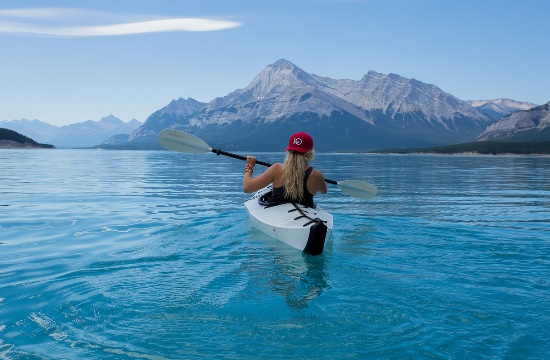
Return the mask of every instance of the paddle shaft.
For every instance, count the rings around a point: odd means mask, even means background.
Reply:
[[[222,155],[237,159],[238,159],[246,161],[247,157],[235,154],[228,152],[223,151],[219,149],[212,149],[211,151],[216,154],[218,155]],[[272,164],[265,162],[257,160],[256,163],[257,164],[262,165],[268,167],[270,167]]]
[[[165,149],[191,154],[201,154],[209,152],[230,157],[241,160],[246,160],[246,157],[223,151],[220,149],[214,149],[201,139],[193,135],[178,130],[170,129],[163,129],[159,134],[159,142]],[[347,180],[339,182],[333,180],[325,179],[327,183],[335,185],[343,192],[354,197],[367,199],[376,195],[377,190],[376,186],[361,181],[353,180]],[[260,161],[256,161],[256,163],[265,166],[270,167],[272,164]]]
[[[228,152],[223,151],[220,149],[212,149],[211,151],[214,153],[218,155],[222,155],[237,159],[246,161],[246,157]],[[270,167],[272,164],[265,162],[257,160],[256,164],[262,165],[268,167]],[[335,180],[325,179],[325,182],[330,184],[337,185],[339,185],[338,184]]]

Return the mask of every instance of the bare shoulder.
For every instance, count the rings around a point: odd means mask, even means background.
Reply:
[[[314,168],[310,176],[313,180],[316,185],[317,189],[320,193],[325,194],[327,191],[327,187],[324,176],[321,172],[315,169]]]
[[[268,169],[269,171],[274,173],[275,174],[282,174],[283,170],[283,164],[281,163],[274,163],[276,164],[272,164]]]
[[[316,180],[320,180],[324,181],[324,175],[318,170],[314,168],[310,176],[313,176]]]

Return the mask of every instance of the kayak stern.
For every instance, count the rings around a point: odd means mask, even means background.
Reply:
[[[298,211],[292,203],[285,203],[274,205],[270,205],[260,204],[260,198],[265,194],[271,191],[271,185],[260,190],[249,200],[244,204],[249,214],[252,225],[257,229],[267,235],[285,243],[290,246],[302,251],[306,254],[317,255],[322,253],[326,236],[331,232],[333,224],[333,219],[331,214],[317,207],[311,208],[298,205]]]

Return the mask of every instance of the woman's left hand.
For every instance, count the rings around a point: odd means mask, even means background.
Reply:
[[[254,167],[257,159],[255,158],[257,157],[251,156],[247,156],[246,161],[246,165],[248,165],[252,167]]]

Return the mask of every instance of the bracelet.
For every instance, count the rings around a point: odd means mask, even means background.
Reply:
[[[245,169],[243,174],[247,174],[245,173],[250,172],[252,175],[253,171],[254,170],[249,169]]]

